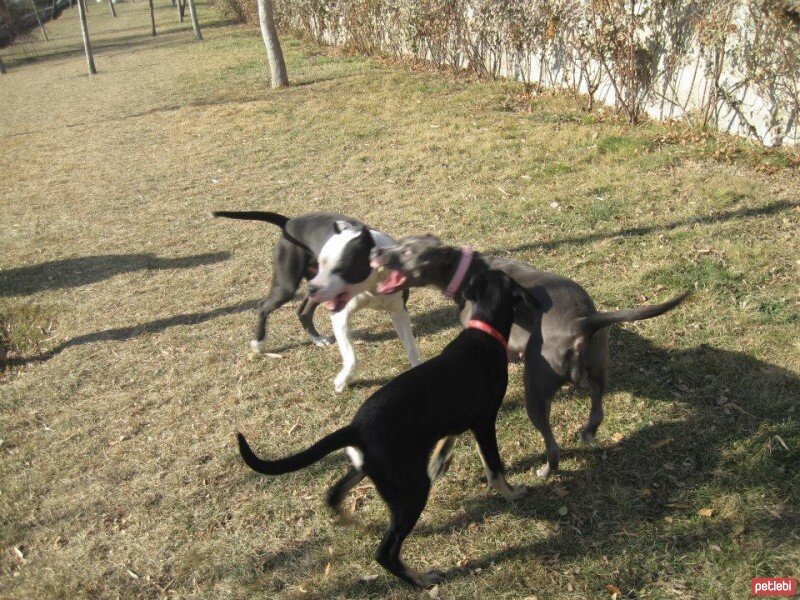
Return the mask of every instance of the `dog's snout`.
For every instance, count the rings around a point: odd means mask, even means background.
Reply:
[[[317,285],[309,284],[307,287],[307,289],[309,296],[314,296],[318,294],[321,288]]]
[[[371,251],[370,252],[370,259],[373,260],[381,256],[383,252],[383,248],[373,247]]]

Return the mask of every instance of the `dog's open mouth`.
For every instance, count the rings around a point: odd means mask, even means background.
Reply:
[[[377,285],[376,290],[380,295],[392,294],[404,288],[408,279],[405,274],[398,270],[391,270],[386,278]]]
[[[335,297],[331,300],[324,302],[324,306],[331,312],[337,312],[341,310],[345,307],[349,300],[350,296],[348,292],[342,292]]]

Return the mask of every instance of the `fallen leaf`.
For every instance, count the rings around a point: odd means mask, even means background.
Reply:
[[[127,572],[130,577],[137,580],[139,579],[139,575],[129,569],[127,569]]]
[[[615,441],[620,442],[624,440],[624,435],[618,432],[615,432],[612,436]]]
[[[567,584],[567,589],[569,592],[573,592],[574,590],[574,586],[570,583]]]
[[[716,552],[722,552],[722,551],[721,547],[715,544],[710,544],[709,547],[712,550]]]
[[[639,496],[643,498],[649,497],[652,495],[652,491],[648,488],[643,488],[639,490]]]
[[[605,587],[606,591],[613,596],[617,596],[621,595],[621,593],[620,589],[616,586],[612,584],[606,584]]]
[[[697,514],[700,516],[706,517],[710,517],[714,514],[714,509],[710,508],[704,508],[699,510],[698,510]]]
[[[438,585],[434,585],[433,587],[428,590],[428,593],[431,598],[437,598],[439,593],[439,587]]]
[[[364,575],[366,576],[362,576],[360,580],[364,582],[368,582],[376,580],[378,577],[378,575]]]
[[[556,495],[560,497],[563,497],[569,494],[569,490],[568,490],[562,486],[558,486],[553,488],[553,490]]]
[[[324,572],[324,577],[328,577],[329,574],[331,569],[331,563],[327,563]]]
[[[675,442],[674,438],[666,438],[658,441],[654,443],[649,447],[652,449],[657,449],[662,448]]]
[[[15,554],[20,560],[24,560],[25,556],[21,546],[17,546],[13,549]]]
[[[268,352],[269,353],[265,353],[265,356],[272,358],[284,358],[284,356],[280,354]]]
[[[562,516],[566,516],[568,514],[568,510],[567,506],[563,506],[558,509],[558,514]]]

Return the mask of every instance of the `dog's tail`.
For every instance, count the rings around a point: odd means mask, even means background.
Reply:
[[[357,432],[353,426],[348,425],[330,434],[303,451],[291,456],[273,461],[264,460],[256,456],[241,433],[237,433],[240,454],[247,465],[252,469],[260,473],[270,475],[277,475],[296,471],[306,467],[318,461],[333,451],[349,446],[357,446],[358,442]]]
[[[276,225],[285,231],[286,223],[291,219],[278,213],[262,211],[212,211],[212,217],[221,217],[234,219],[249,220],[264,221]]]
[[[642,320],[652,318],[665,313],[674,308],[684,301],[691,293],[691,291],[687,291],[661,304],[646,306],[607,312],[598,312],[579,320],[579,327],[584,335],[588,336],[601,329],[616,323]]]

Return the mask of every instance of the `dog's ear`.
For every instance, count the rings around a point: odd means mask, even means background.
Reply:
[[[375,244],[374,240],[368,228],[365,225],[362,229],[360,234],[361,240],[367,248],[374,248]]]
[[[485,291],[487,284],[486,277],[481,273],[477,273],[472,275],[467,283],[462,290],[463,297],[467,300],[476,301],[477,297]]]
[[[515,306],[524,306],[531,309],[541,307],[541,304],[524,288],[511,278],[509,278],[511,286],[511,293]]]
[[[344,231],[353,227],[352,224],[344,220],[336,220],[333,224],[333,229],[336,234],[342,233]]]

